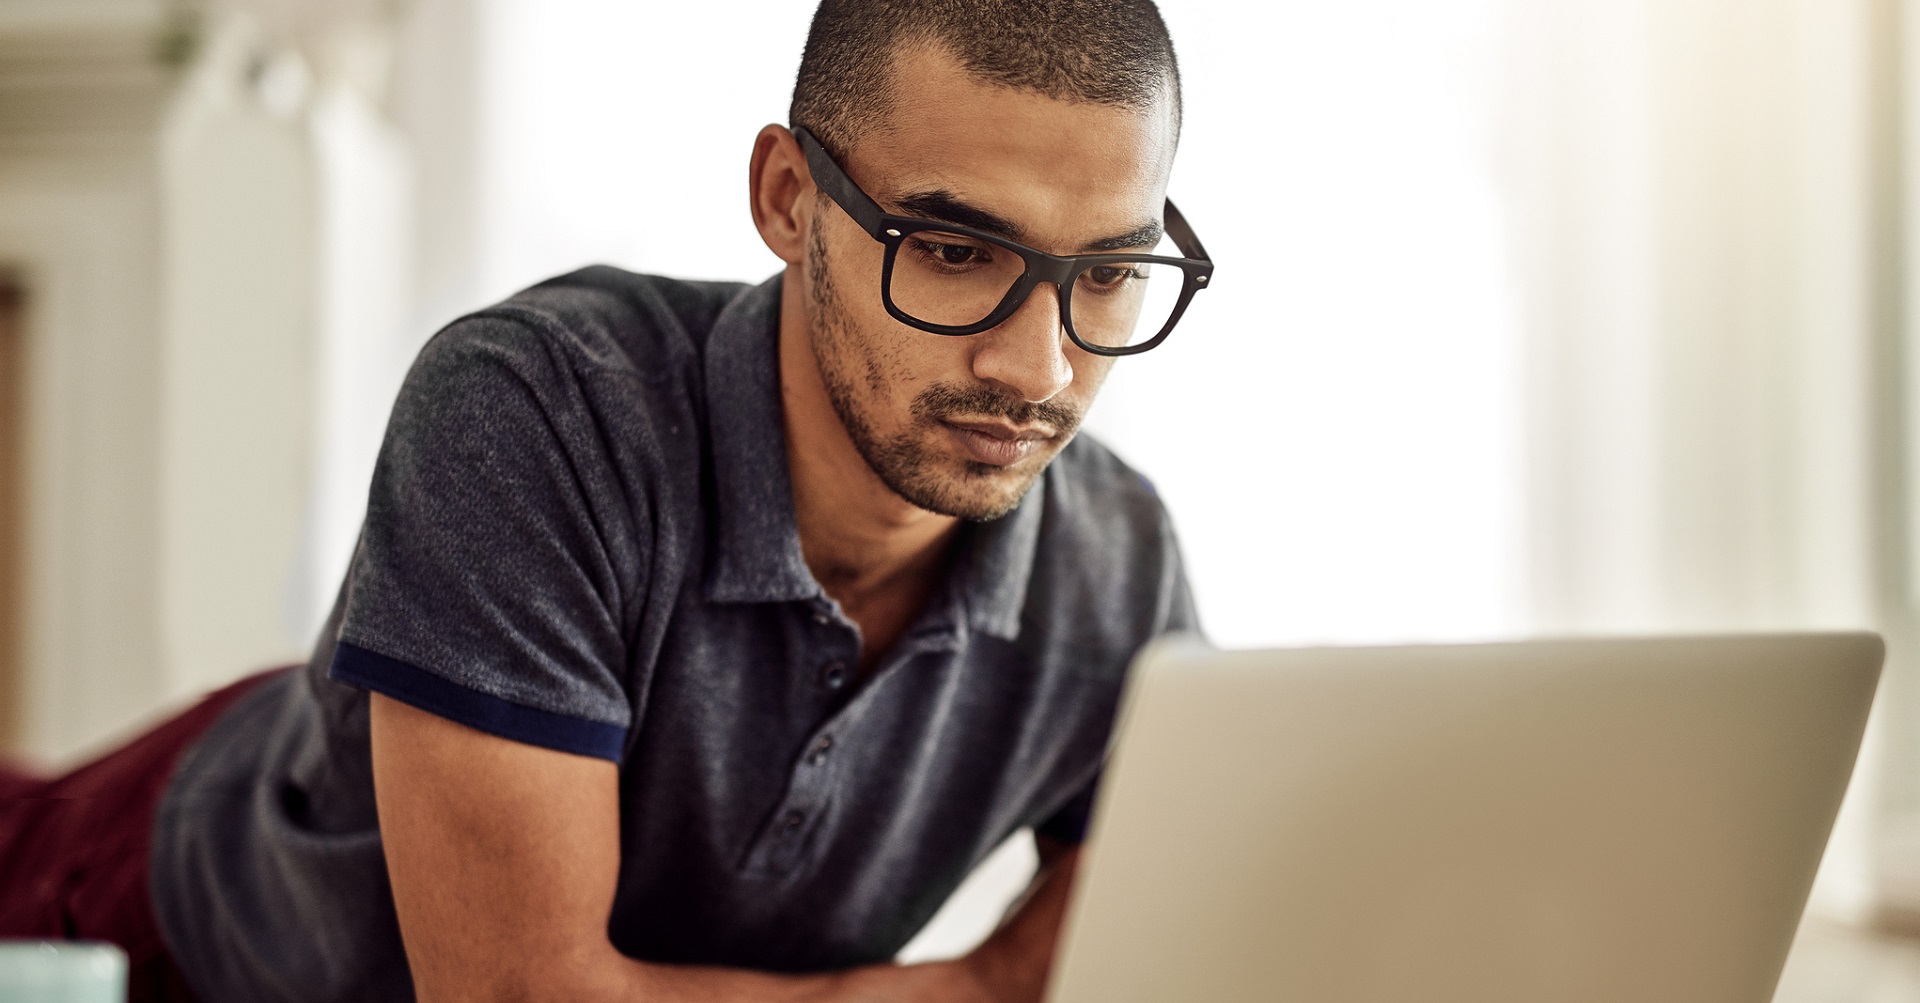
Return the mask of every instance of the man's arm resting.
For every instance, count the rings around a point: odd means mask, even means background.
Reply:
[[[993,1001],[1038,1001],[1043,997],[1062,928],[1080,855],[1080,847],[1035,834],[1035,841],[1041,863],[1032,883],[992,935],[964,961]]]
[[[976,952],[961,961],[911,966],[885,965],[811,977],[658,965],[628,959],[613,948],[606,934],[619,868],[618,774],[615,764],[501,739],[376,694],[371,697],[372,760],[380,825],[397,912],[420,1003],[506,999],[670,1003],[724,999],[776,1003],[823,1003],[894,1000],[933,1001],[1037,1000],[1041,995],[1073,868],[1074,855],[1043,846],[1043,870],[1027,903]]]

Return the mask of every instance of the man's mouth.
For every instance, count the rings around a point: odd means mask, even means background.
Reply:
[[[1047,427],[1039,425],[1017,426],[995,421],[942,419],[940,424],[954,441],[971,459],[986,465],[1002,467],[1010,466],[1026,458],[1055,437],[1056,433]]]

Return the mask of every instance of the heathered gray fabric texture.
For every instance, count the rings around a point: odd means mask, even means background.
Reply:
[[[596,267],[546,283],[449,326],[424,348],[398,398],[371,491],[368,522],[339,600],[307,669],[266,684],[225,714],[180,765],[156,822],[152,882],[159,919],[178,964],[208,1003],[412,999],[371,797],[365,685],[397,697],[438,692],[443,712],[479,727],[533,716],[537,743],[620,729],[622,861],[609,932],[617,948],[637,958],[794,971],[833,969],[892,958],[988,850],[1024,825],[1074,839],[1102,762],[1128,659],[1152,636],[1196,625],[1177,550],[1164,512],[1145,481],[1084,435],[1066,448],[1012,515],[964,531],[948,582],[868,680],[852,679],[860,637],[804,565],[794,523],[775,360],[778,280],[757,287],[679,282]],[[335,669],[359,671],[360,687],[338,681]]]

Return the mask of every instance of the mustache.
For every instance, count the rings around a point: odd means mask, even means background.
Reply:
[[[1051,427],[1057,436],[1069,435],[1076,430],[1083,417],[1081,410],[1051,401],[1029,402],[986,387],[962,387],[935,383],[917,394],[911,405],[912,414],[923,424],[960,416],[983,416],[1003,419],[1014,425],[1044,424]]]

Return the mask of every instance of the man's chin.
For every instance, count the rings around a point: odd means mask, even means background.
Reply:
[[[975,522],[991,521],[1007,515],[1017,507],[1044,469],[1044,462],[1029,469],[1009,468],[963,460],[957,471],[936,477],[915,477],[908,483],[890,485],[897,494],[916,506],[933,513]]]

